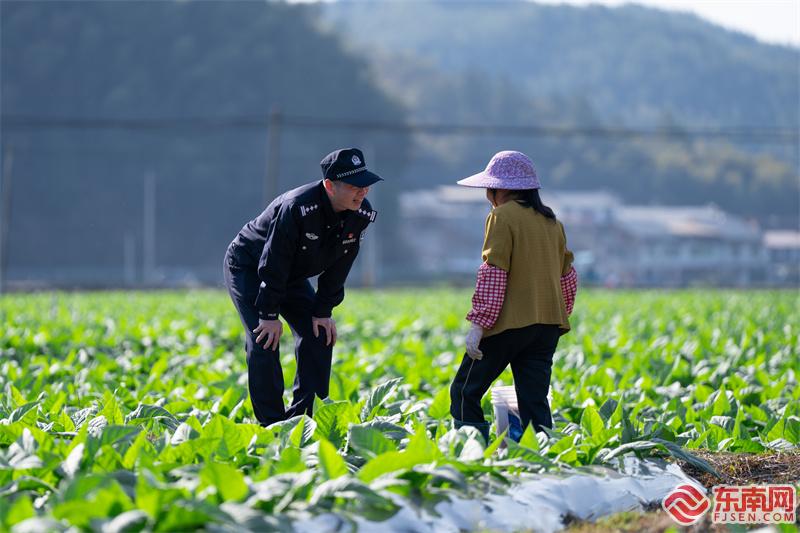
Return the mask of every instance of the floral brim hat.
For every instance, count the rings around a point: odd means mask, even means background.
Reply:
[[[458,181],[459,185],[482,188],[519,190],[524,189],[540,189],[541,185],[532,162],[525,154],[517,151],[501,151],[494,155],[483,172],[478,173]]]

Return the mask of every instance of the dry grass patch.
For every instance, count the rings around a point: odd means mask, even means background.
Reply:
[[[800,452],[777,452],[757,454],[731,453],[720,453],[691,449],[691,453],[709,462],[722,477],[718,478],[689,464],[679,461],[681,468],[689,475],[698,481],[709,490],[715,485],[725,484],[738,485],[800,483]]]
[[[800,451],[755,454],[729,453],[718,453],[691,449],[691,453],[709,462],[722,477],[718,478],[689,464],[679,461],[681,468],[710,491],[713,486],[722,484],[737,485],[772,484],[800,484]],[[602,518],[594,522],[575,521],[569,524],[565,531],[572,533],[648,533],[683,532],[696,533],[709,531],[714,532],[727,532],[735,530],[723,524],[713,524],[708,513],[696,524],[687,528],[680,527],[655,503],[645,513],[633,512],[621,513]],[[737,527],[735,531],[751,530],[764,528],[763,523]],[[791,528],[772,530],[783,531]]]

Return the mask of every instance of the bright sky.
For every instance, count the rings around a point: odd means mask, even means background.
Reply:
[[[715,24],[751,35],[764,42],[800,46],[800,0],[533,0],[539,3],[580,5],[599,4],[610,6],[617,6],[629,3],[634,3],[667,10],[688,11]]]

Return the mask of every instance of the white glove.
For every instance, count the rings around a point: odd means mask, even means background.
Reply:
[[[473,323],[470,329],[466,335],[466,349],[468,356],[474,360],[478,360],[482,359],[483,355],[479,347],[480,342],[484,332],[482,327]]]

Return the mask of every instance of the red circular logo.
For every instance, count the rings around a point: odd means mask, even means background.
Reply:
[[[702,516],[710,507],[710,500],[697,488],[690,484],[682,484],[677,487],[665,497],[662,503],[662,508],[678,523],[683,526],[690,525],[698,521]]]

